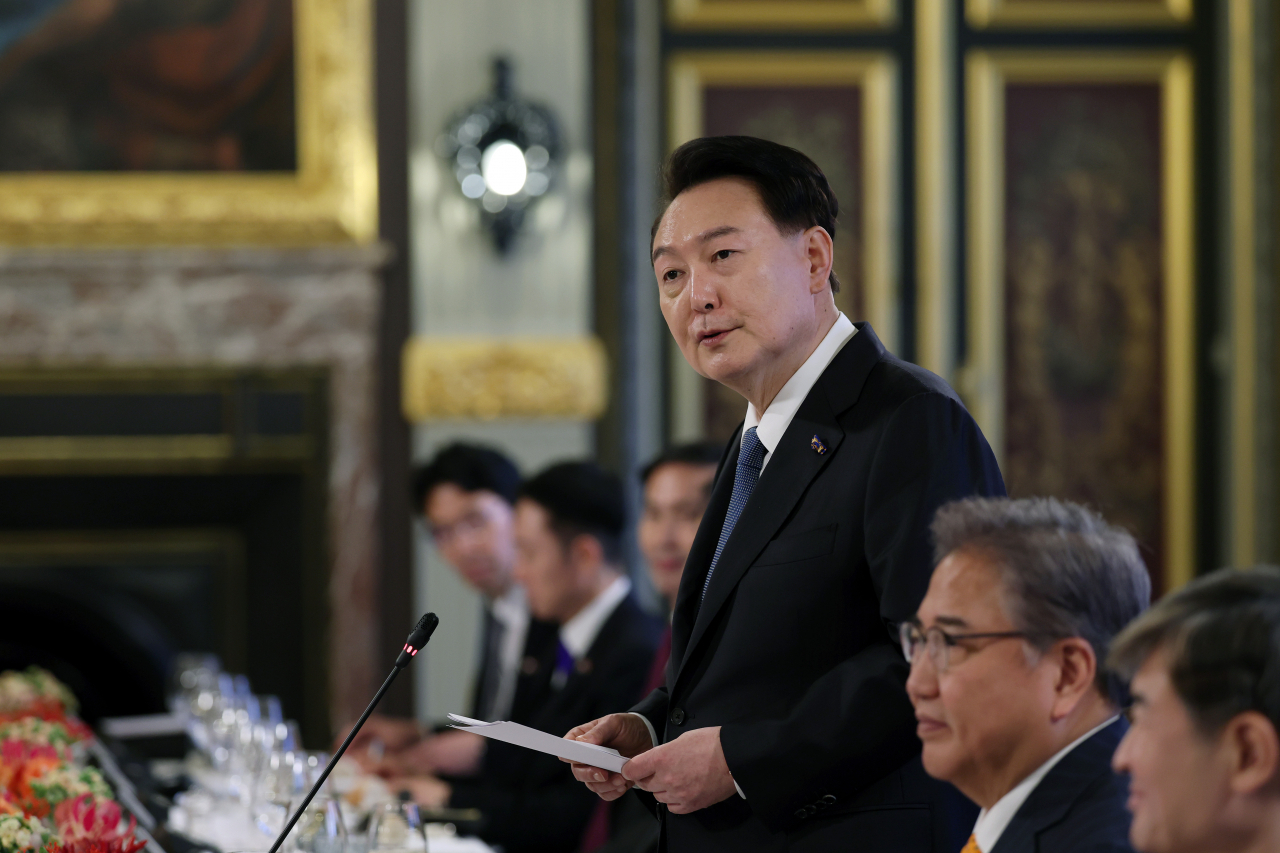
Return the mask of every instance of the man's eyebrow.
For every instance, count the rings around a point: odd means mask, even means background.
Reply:
[[[967,627],[969,623],[961,617],[941,615],[935,618],[933,623],[953,627]]]
[[[698,243],[704,243],[717,238],[737,233],[741,233],[741,229],[735,226],[730,226],[726,225],[711,229],[700,234],[696,239]],[[673,251],[670,247],[664,246],[659,246],[651,253],[651,263],[655,262],[662,255],[671,253]]]

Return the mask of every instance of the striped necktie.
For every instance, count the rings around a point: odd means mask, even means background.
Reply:
[[[702,591],[702,598],[704,599],[717,564],[729,538],[750,497],[759,479],[766,451],[764,446],[757,436],[757,429],[753,427],[747,430],[744,436],[735,472],[735,477],[728,510]]]

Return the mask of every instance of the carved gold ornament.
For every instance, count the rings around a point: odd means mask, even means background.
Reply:
[[[407,342],[403,355],[403,405],[405,416],[412,421],[443,419],[554,418],[581,420],[596,419],[607,404],[607,362],[603,344],[596,338],[555,339],[416,337]]]

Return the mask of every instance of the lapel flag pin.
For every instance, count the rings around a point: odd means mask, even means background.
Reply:
[[[811,441],[811,448],[820,455],[824,455],[827,449],[825,445],[815,433]]]

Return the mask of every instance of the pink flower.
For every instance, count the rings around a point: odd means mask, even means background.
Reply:
[[[59,835],[65,844],[72,844],[82,841],[111,842],[133,834],[136,827],[136,819],[131,816],[126,830],[121,827],[122,813],[118,804],[110,800],[97,799],[91,794],[83,794],[77,798],[65,800],[57,805],[54,812],[54,821]]]

